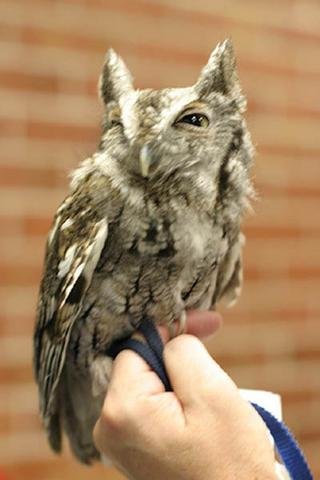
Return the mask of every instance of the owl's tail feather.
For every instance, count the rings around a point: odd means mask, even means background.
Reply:
[[[60,416],[58,412],[57,411],[51,415],[50,416],[46,421],[45,424],[48,436],[49,443],[52,449],[57,453],[61,452],[62,442],[62,436],[61,429]]]
[[[60,393],[62,401],[60,406],[62,415],[62,423],[69,439],[71,448],[74,454],[82,463],[89,464],[100,459],[100,455],[93,442],[92,434],[95,423],[98,418],[101,407],[101,401],[92,398],[90,383],[90,378],[82,376],[77,376],[70,370],[66,372],[61,380]]]

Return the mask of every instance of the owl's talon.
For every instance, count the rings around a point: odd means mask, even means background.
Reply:
[[[175,322],[168,324],[168,327],[170,339],[172,339],[181,334],[185,333],[186,329],[186,313],[184,309],[177,322]]]
[[[185,333],[186,331],[186,313],[184,309],[180,316],[178,323],[178,328],[177,335],[180,335]]]

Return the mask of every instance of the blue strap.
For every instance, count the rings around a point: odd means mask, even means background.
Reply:
[[[255,403],[251,402],[252,406],[254,407],[265,423],[273,438],[278,452],[290,476],[291,480],[314,480],[303,453],[293,435],[285,424],[272,415],[271,413]],[[122,350],[129,349],[134,351],[143,358],[150,367],[158,375],[165,387],[166,391],[173,391],[163,362],[163,344],[160,336],[153,322],[149,318],[144,318],[137,330],[144,336],[147,343],[134,339],[129,338],[123,341],[114,343],[108,352],[113,358]]]
[[[172,391],[171,386],[166,372],[162,365],[162,361],[149,345],[135,339],[130,338],[117,343],[112,346],[111,350],[108,351],[108,355],[112,356],[113,358],[124,349],[128,349],[132,350],[142,357],[151,369],[155,371],[161,380],[165,387],[166,391]]]
[[[280,421],[264,408],[252,402],[251,403],[252,405],[263,419],[273,438],[278,452],[292,480],[312,480],[312,475],[306,460],[302,451],[292,433],[288,428],[285,423]]]

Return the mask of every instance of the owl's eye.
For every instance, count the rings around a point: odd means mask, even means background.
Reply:
[[[178,119],[177,124],[186,123],[184,124],[189,124],[195,127],[206,128],[209,126],[209,120],[207,116],[203,114],[197,113],[192,113],[185,115]]]

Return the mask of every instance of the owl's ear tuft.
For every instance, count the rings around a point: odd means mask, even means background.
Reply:
[[[233,97],[242,112],[245,108],[245,100],[242,94],[236,68],[236,60],[232,43],[230,39],[228,39],[218,44],[211,54],[208,62],[202,70],[195,87],[200,96],[204,97],[213,92],[218,92]]]
[[[113,49],[109,49],[106,55],[98,86],[99,95],[105,105],[107,105],[111,102],[116,102],[118,103],[122,95],[127,93],[133,90],[132,77],[127,67],[122,59]]]

